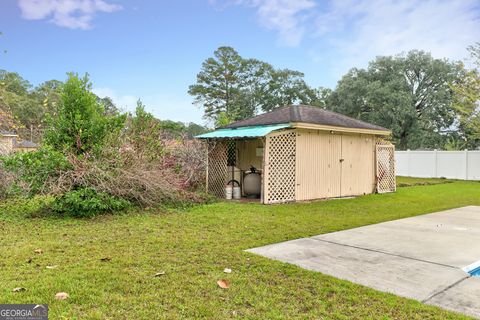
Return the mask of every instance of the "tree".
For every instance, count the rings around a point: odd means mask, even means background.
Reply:
[[[77,155],[81,155],[99,152],[107,138],[112,134],[117,133],[122,129],[125,121],[125,116],[105,116],[103,106],[97,102],[97,98],[91,91],[91,84],[86,74],[82,79],[76,73],[70,73],[67,80],[64,85],[61,96],[61,101],[56,114],[49,121],[50,125],[45,135],[44,140],[45,144],[61,152],[71,152]]]
[[[452,107],[453,93],[450,84],[458,82],[464,74],[460,63],[439,59],[435,59],[429,54],[422,51],[412,50],[408,54],[391,57],[379,57],[370,63],[367,69],[352,69],[342,78],[328,100],[327,106],[338,112],[391,129],[393,133],[393,139],[399,149],[434,148],[442,147],[450,137],[456,114]]]
[[[10,111],[2,106],[1,101],[0,102],[0,131],[4,131],[15,130],[18,125]]]
[[[218,114],[224,112],[234,120],[237,118],[236,103],[239,93],[240,74],[242,69],[243,60],[237,52],[232,47],[220,47],[214,53],[214,58],[208,58],[204,63],[203,61],[201,70],[197,76],[197,83],[189,87],[189,94],[195,97],[194,103],[204,106],[205,118],[215,120]]]
[[[236,106],[236,114],[233,116],[227,112],[219,114],[216,120],[217,124],[224,125],[236,120],[240,120],[251,117],[261,108],[265,95],[268,91],[268,86],[271,80],[271,75],[274,71],[274,68],[269,64],[256,59],[242,59],[242,63],[241,67],[238,87],[239,87],[238,93],[235,99]]]
[[[198,135],[205,133],[208,131],[206,127],[192,122],[191,122],[186,125],[186,132],[187,138],[191,139]]]
[[[186,127],[184,123],[178,121],[168,120],[159,120],[160,129],[165,133],[168,133],[170,139],[171,138],[179,138],[185,133],[186,129]]]
[[[26,95],[29,91],[32,86],[29,82],[21,77],[18,73],[10,72],[4,70],[0,70],[0,83],[6,91],[20,95]]]
[[[304,74],[300,72],[287,69],[283,69],[279,70],[271,70],[269,75],[268,84],[260,98],[259,105],[262,111],[268,112],[280,107],[297,103],[308,104],[315,100],[315,91],[309,87],[303,79]]]
[[[469,46],[467,50],[468,50],[475,65],[478,71],[479,68],[480,70],[480,42],[477,42],[473,45]]]
[[[61,95],[63,87],[63,82],[56,80],[50,80],[42,83],[31,91],[28,95],[29,99],[29,103],[26,103],[18,108],[17,112],[17,116],[25,127],[29,129],[30,133],[30,139],[34,141],[34,135],[35,129],[43,129],[45,124],[44,122],[47,114],[55,114],[61,101]]]
[[[35,98],[40,101],[46,112],[54,113],[61,101],[61,95],[63,87],[63,82],[56,80],[50,80],[42,83],[39,86],[35,87],[32,93]]]
[[[112,99],[111,98],[107,96],[103,98],[96,96],[97,100],[97,102],[103,106],[104,111],[105,115],[111,115],[109,116],[117,115],[121,112],[120,111],[114,103]]]
[[[21,138],[27,138],[31,140],[41,140],[42,133],[45,128],[45,121],[47,114],[55,115],[61,102],[63,86],[63,82],[56,80],[52,80],[46,81],[35,87],[34,87],[17,73],[0,70],[0,107],[4,119],[6,114],[10,115],[14,121],[4,122],[1,127],[6,127],[10,130],[17,130]],[[110,98],[106,97],[102,98],[95,96],[97,102],[103,106],[105,114],[111,116],[118,115],[119,111]]]
[[[476,43],[475,45],[468,48],[476,68],[469,70],[465,70],[465,76],[458,82],[453,84],[452,88],[455,94],[453,106],[457,113],[458,117],[458,132],[461,143],[457,143],[459,149],[469,148],[476,149],[480,147],[480,43]]]
[[[189,87],[189,94],[194,97],[194,104],[204,107],[204,117],[214,122],[216,126],[224,125],[230,122],[247,118],[253,116],[259,111],[269,111],[288,104],[301,103],[307,104],[318,101],[317,91],[310,88],[303,79],[303,73],[287,69],[276,70],[271,64],[255,59],[244,59],[232,47],[220,47],[214,53],[214,57],[206,60],[197,76],[197,82]]]
[[[161,138],[161,132],[162,130],[160,121],[157,119],[150,113],[145,110],[145,105],[138,99],[135,112],[129,119],[127,135],[129,141],[136,153],[139,155],[145,156],[149,161],[161,158],[164,151],[164,147]]]
[[[29,129],[28,139],[32,139],[34,129],[42,128],[46,113],[53,113],[60,100],[62,82],[55,80],[47,81],[34,88],[29,82],[16,73],[0,70],[0,104],[4,111],[10,113],[18,124],[15,128],[11,127],[10,130],[20,130],[21,136],[24,132],[24,127]],[[26,133],[23,138],[27,137]]]
[[[332,92],[333,91],[329,88],[320,87],[316,89],[310,89],[312,90],[311,99],[309,103],[311,105],[320,107],[325,109],[328,108],[328,103]]]
[[[27,120],[36,112],[38,111],[38,101],[30,94],[31,84],[26,80],[22,78],[19,74],[10,72],[4,70],[0,70],[0,106],[4,113],[11,115],[17,124],[14,129],[13,127],[8,128],[9,130],[18,129],[22,127],[26,127],[29,123]]]

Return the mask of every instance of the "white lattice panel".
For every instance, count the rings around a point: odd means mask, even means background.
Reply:
[[[278,134],[276,133],[267,137],[267,159],[266,159],[268,167],[266,171],[267,176],[266,178],[264,201],[267,203],[278,203],[291,201],[295,201],[295,187],[296,179],[295,175],[296,161],[296,132],[292,131]]]
[[[376,145],[376,156],[377,190],[378,193],[383,193],[392,192],[396,191],[395,160],[394,155],[395,150],[393,145]]]
[[[228,150],[226,141],[215,141],[209,143],[208,148],[208,165],[207,184],[208,192],[209,192],[217,196],[217,197],[224,198],[225,194],[225,188],[227,177],[227,166]]]

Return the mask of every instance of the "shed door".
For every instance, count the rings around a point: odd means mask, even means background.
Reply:
[[[356,134],[346,134],[341,136],[342,140],[341,172],[341,196],[351,196],[371,193],[374,188],[374,171],[375,167],[374,146],[374,141],[371,136]]]
[[[297,139],[297,165],[296,163],[297,179],[296,192],[297,200],[305,200],[323,198],[337,197],[341,196],[341,156],[342,136],[323,131],[299,131]]]
[[[334,134],[324,131],[313,131],[299,130],[297,139],[296,188],[296,200],[304,200],[359,195],[373,192],[375,186],[374,175],[375,164],[374,151],[374,141],[372,136],[355,134]]]

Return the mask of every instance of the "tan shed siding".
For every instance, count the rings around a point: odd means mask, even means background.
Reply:
[[[3,154],[7,154],[13,151],[13,142],[14,138],[10,136],[4,136],[0,135],[0,155]]]
[[[341,136],[330,134],[329,132],[314,130],[305,130],[299,129],[297,139],[297,166],[296,164],[297,177],[296,190],[297,200],[305,200],[321,198],[336,197],[340,196],[340,164],[339,160],[341,155]]]
[[[249,170],[252,165],[259,170],[262,168],[262,159],[263,155],[257,156],[256,152],[257,148],[263,148],[263,143],[261,139],[255,139],[253,140],[241,140],[237,141],[237,150],[238,150],[237,154],[238,156],[237,167],[242,170]]]
[[[16,152],[32,152],[37,150],[37,148],[29,148],[15,147],[13,150]]]
[[[342,159],[344,159],[342,166],[342,189],[341,196],[349,196],[367,194],[374,192],[375,182],[375,141],[373,136],[356,134],[344,134],[342,137]]]
[[[375,184],[375,144],[373,135],[339,133],[320,130],[297,129],[296,186],[296,200],[305,200],[366,194],[373,193]]]

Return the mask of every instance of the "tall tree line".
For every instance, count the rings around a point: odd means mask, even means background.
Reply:
[[[61,97],[64,87],[64,82],[56,80],[52,80],[46,81],[37,86],[34,86],[17,73],[4,70],[0,70],[0,130],[9,131],[15,131],[21,135],[21,138],[39,141],[45,128],[48,124],[47,118],[56,114],[61,104]],[[177,122],[170,120],[163,120],[155,119],[159,124],[160,128],[172,138],[178,138],[186,136],[191,138],[195,135],[200,134],[207,130],[204,126],[193,123],[187,123]],[[101,98],[93,94],[97,102],[101,105],[105,116],[112,116],[116,115],[120,112],[118,108],[109,97]]]
[[[434,59],[430,54],[420,51],[412,51],[407,54],[393,57],[379,57],[370,63],[367,69],[352,69],[339,81],[336,88],[328,100],[330,108],[335,111],[391,129],[393,133],[394,141],[399,149],[411,148],[415,149],[427,146],[433,148],[440,148],[445,145],[455,130],[456,111],[453,107],[454,92],[450,86],[456,83],[466,75],[460,63],[439,59]]]
[[[339,80],[334,90],[323,88],[312,88],[305,82],[303,73],[287,69],[276,69],[268,63],[253,59],[244,59],[232,47],[220,47],[214,52],[214,56],[205,60],[197,77],[196,83],[189,88],[189,92],[194,98],[194,103],[202,107],[206,119],[212,121],[218,126],[253,116],[258,113],[270,111],[288,104],[309,104],[332,110],[346,115],[382,126],[392,130],[392,138],[398,149],[443,149],[480,148],[480,117],[479,113],[480,89],[479,73],[480,65],[480,43],[469,48],[474,62],[474,68],[467,69],[462,62],[434,58],[427,52],[415,50],[395,56],[378,57],[369,63],[368,68],[353,68]]]
[[[259,112],[266,112],[285,105],[297,103],[306,104],[321,104],[319,91],[308,86],[304,80],[304,73],[288,69],[275,69],[271,64],[255,59],[248,59],[241,57],[237,51],[231,47],[220,47],[214,53],[213,57],[209,58],[204,61],[198,74],[196,83],[190,86],[188,91],[194,98],[194,103],[201,106],[204,110],[204,117],[218,126],[224,125],[230,122],[247,118],[252,116]]]
[[[5,130],[16,130],[25,128],[31,131],[42,128],[46,114],[53,112],[60,98],[62,82],[55,80],[50,80],[34,87],[17,73],[0,70],[0,129]]]

